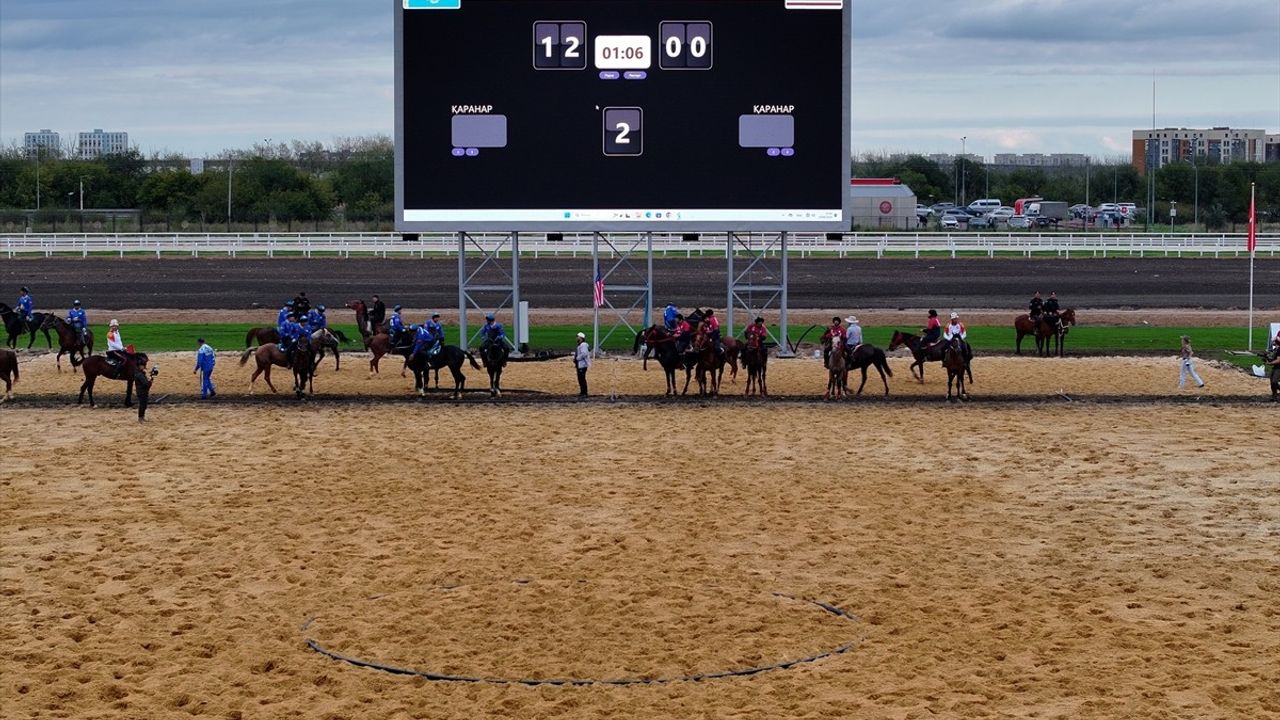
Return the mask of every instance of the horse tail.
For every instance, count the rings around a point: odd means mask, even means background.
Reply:
[[[338,341],[344,344],[348,344],[352,341],[341,331],[336,329],[331,329],[330,331]]]
[[[244,366],[248,361],[249,357],[254,353],[253,348],[246,348],[242,353],[240,357],[239,364],[240,366]]]
[[[887,361],[887,359],[884,351],[876,347],[875,352],[874,361],[877,367],[885,372],[889,377],[893,377],[893,372]]]
[[[463,353],[470,362],[473,369],[477,370],[481,370],[482,368],[477,362],[473,354],[464,350]]]

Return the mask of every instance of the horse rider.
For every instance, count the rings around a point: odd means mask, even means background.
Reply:
[[[673,304],[669,303],[664,310],[663,315],[664,325],[669,332],[674,331],[676,326],[677,320],[680,315],[679,309]]]
[[[370,325],[368,329],[371,333],[377,333],[377,328],[385,322],[387,309],[386,306],[377,294],[372,295],[373,304],[368,313],[368,321]]]
[[[676,322],[672,331],[672,335],[675,341],[677,352],[683,354],[688,351],[690,345],[692,340],[692,327],[682,314],[677,313]]]
[[[950,313],[950,322],[944,327],[943,336],[948,348],[956,346],[963,352],[967,338],[967,329],[956,312]]]
[[[301,291],[293,300],[293,305],[294,309],[299,315],[301,317],[309,313],[312,306],[306,295],[306,291]]]
[[[83,344],[86,340],[86,334],[88,327],[87,316],[80,302],[77,298],[68,313],[66,319],[67,323],[76,331],[79,341]]]
[[[763,348],[768,336],[768,331],[763,317],[758,316],[744,331],[744,335],[747,348],[752,349],[758,349]]]
[[[842,324],[839,316],[834,316],[830,326],[826,328],[821,340],[825,347],[823,356],[824,358],[824,367],[829,367],[829,361],[831,349],[837,346],[837,341],[842,348],[847,343],[847,333]]]
[[[437,354],[444,347],[445,336],[445,332],[444,328],[440,322],[440,313],[433,313],[431,317],[425,325],[426,328],[431,335],[432,341],[427,350],[429,356]]]
[[[863,331],[856,316],[852,315],[845,319],[847,324],[846,333],[846,346],[850,352],[856,351],[858,347],[863,344]]]
[[[284,328],[288,321],[290,316],[294,313],[294,301],[288,300],[282,307],[277,316],[277,330],[283,340]]]
[[[1038,324],[1039,319],[1043,311],[1044,303],[1041,297],[1041,293],[1037,290],[1029,303],[1029,316],[1033,324]]]
[[[483,339],[481,350],[487,350],[489,345],[496,342],[501,343],[506,340],[504,325],[496,321],[495,313],[487,313],[485,317],[485,323],[480,330],[480,334]]]
[[[279,332],[280,336],[280,349],[286,357],[286,365],[291,367],[292,363],[293,354],[304,331],[302,327],[296,320],[296,315],[290,313],[281,327]]]
[[[315,332],[323,329],[327,329],[327,318],[325,314],[326,308],[322,304],[310,309],[306,316],[312,332]]]
[[[109,327],[106,338],[106,356],[108,360],[121,365],[124,361],[125,347],[123,343],[118,320],[112,319],[109,324]]]
[[[926,325],[922,331],[922,347],[927,348],[937,344],[942,338],[942,327],[936,309],[930,309],[928,312],[928,317]]]
[[[708,338],[712,342],[714,350],[717,356],[723,358],[724,354],[724,348],[721,341],[721,333],[719,321],[715,314],[713,309],[707,309],[702,324]]]
[[[1044,303],[1043,310],[1047,320],[1055,330],[1060,329],[1060,318],[1059,314],[1060,310],[1059,302],[1056,296],[1056,292],[1051,292],[1049,297]]]
[[[16,305],[16,311],[18,318],[26,324],[29,330],[34,320],[33,316],[34,312],[34,300],[30,293],[29,288],[25,287],[20,287],[20,293]]]
[[[398,304],[393,307],[393,312],[389,326],[389,333],[392,347],[398,346],[400,337],[405,332],[405,327],[402,316],[402,306]]]
[[[414,344],[411,352],[410,357],[415,357],[420,352],[433,346],[435,342],[435,336],[427,323],[420,325],[415,325],[410,328],[414,331]]]

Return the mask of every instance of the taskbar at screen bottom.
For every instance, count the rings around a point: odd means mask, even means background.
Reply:
[[[427,231],[444,229],[471,230],[543,230],[550,229],[583,230],[679,231],[683,229],[802,230],[847,229],[848,219],[844,209],[638,209],[569,209],[561,210],[497,209],[475,210],[403,210],[398,229]]]

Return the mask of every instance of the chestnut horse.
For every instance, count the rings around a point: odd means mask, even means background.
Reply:
[[[828,384],[823,399],[830,400],[833,393],[838,400],[845,396],[847,383],[847,368],[846,357],[842,343],[843,339],[841,335],[834,335],[828,342]]]
[[[80,364],[80,368],[84,374],[85,379],[80,389],[77,405],[82,403],[87,392],[90,407],[96,407],[93,392],[96,381],[99,377],[115,380],[122,380],[126,382],[126,390],[125,407],[131,407],[135,384],[140,388],[138,392],[140,404],[145,402],[143,386],[149,387],[150,383],[146,376],[145,372],[149,359],[145,353],[124,354],[123,364],[111,363],[105,356],[91,355],[85,358]],[[140,408],[140,418],[146,412]]]
[[[256,380],[261,374],[272,393],[278,393],[271,380],[271,370],[273,366],[291,368],[290,360],[277,344],[269,343],[256,349],[250,348],[243,351],[240,358],[240,366],[246,365],[250,356],[255,358],[256,368],[251,377],[249,394],[254,394]],[[293,368],[295,376],[294,391],[301,397],[314,373],[314,353],[309,343],[300,343],[295,351],[297,359],[303,361],[303,369],[305,373],[300,381],[299,368]]]
[[[740,353],[743,364],[747,371],[747,386],[744,394],[748,395],[757,394],[761,396],[767,396],[767,368],[769,349],[763,342],[756,340],[751,344],[747,344]]]
[[[0,378],[5,382],[5,392],[3,396],[0,396],[0,403],[12,400],[12,386],[18,382],[19,378],[19,367],[16,352],[8,349],[0,349]]]
[[[1059,313],[1057,324],[1051,323],[1046,314],[1039,315],[1038,322],[1033,322],[1029,314],[1023,314],[1014,319],[1014,327],[1016,332],[1015,353],[1021,354],[1020,345],[1026,335],[1034,335],[1038,352],[1041,357],[1049,356],[1051,352],[1060,357],[1064,355],[1065,338],[1071,326],[1076,325],[1076,316],[1073,308],[1069,308]],[[1055,346],[1052,352],[1049,346],[1050,339],[1054,340]]]
[[[968,401],[965,382],[965,375],[968,368],[968,364],[961,349],[953,344],[944,351],[942,363],[948,374],[947,400],[954,403],[956,399],[963,401]],[[953,383],[957,391],[953,399],[952,391]]]

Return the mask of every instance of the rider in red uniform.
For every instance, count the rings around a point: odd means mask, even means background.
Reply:
[[[747,327],[744,333],[746,340],[747,347],[751,349],[756,349],[762,347],[768,336],[768,331],[764,323],[763,317],[757,317],[753,323]]]
[[[675,325],[672,334],[675,340],[677,351],[683,353],[687,351],[691,340],[692,328],[682,314],[677,314]]]
[[[935,344],[941,340],[942,336],[942,326],[936,310],[931,309],[928,314],[927,324],[923,330],[922,345],[928,347]]]
[[[847,334],[839,316],[835,316],[832,320],[832,324],[825,331],[821,339],[827,349],[824,352],[824,366],[829,366],[829,359],[830,349],[836,346],[836,338],[839,337],[839,347],[843,348],[847,340]]]

